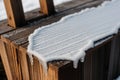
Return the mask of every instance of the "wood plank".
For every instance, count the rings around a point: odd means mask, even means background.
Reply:
[[[38,59],[34,56],[33,57],[33,62],[34,62],[32,65],[28,56],[28,65],[30,73],[30,79],[33,80],[58,80],[58,67],[54,65],[53,66],[50,62],[48,65],[48,70],[47,74],[44,72],[43,67],[40,63]]]
[[[118,63],[118,75],[120,75],[120,52],[119,54],[118,58],[119,56]]]
[[[22,43],[22,44],[28,42],[28,38],[27,37],[37,28],[50,24],[59,20],[64,16],[66,16],[66,15],[74,13],[79,11],[84,8],[89,7],[96,6],[104,1],[100,0],[98,1],[94,1],[92,2],[88,1],[90,2],[86,1],[84,2],[84,6],[82,2],[82,4],[78,3],[73,3],[79,5],[80,6],[73,7],[76,9],[72,9],[72,8],[63,12],[57,14],[48,18],[41,20],[32,24],[30,24],[24,27],[16,29],[17,30],[11,31],[3,35],[2,34],[2,38],[5,38],[1,40],[3,40],[7,42],[11,42],[9,41],[13,42],[13,44],[18,46],[18,45]],[[69,3],[69,5],[72,4],[72,3]]]
[[[6,44],[6,46],[8,53],[7,51],[9,61],[11,68],[12,72],[13,71],[12,75],[13,74],[15,79],[20,80],[22,79],[21,70],[20,63],[18,59],[18,50],[16,48],[9,44]]]
[[[30,77],[28,63],[27,55],[26,51],[19,49],[18,50],[18,54],[17,52],[18,56],[18,61],[19,59],[21,69],[23,80],[30,80]]]
[[[120,73],[120,53],[119,51],[117,58],[118,56],[118,60],[117,65],[118,63],[117,68],[117,74],[119,77]],[[118,35],[119,37],[120,40],[120,35]],[[120,41],[118,42],[119,44],[120,45]],[[120,48],[120,46],[118,47]]]
[[[8,69],[5,68],[6,73],[10,73],[9,75],[7,75],[8,78],[9,76],[10,75],[10,78],[7,79],[12,80],[21,80],[22,78],[20,68],[20,62],[18,61],[18,57],[16,53],[17,53],[17,51],[15,47],[13,47],[9,44],[4,43],[4,46],[5,50],[4,48],[5,52],[4,55],[7,57],[4,57],[4,59],[2,58],[4,61],[5,58],[7,65],[8,63],[7,67],[8,65]],[[5,65],[4,67],[6,67]],[[4,62],[4,64],[5,64],[5,63]]]
[[[80,69],[85,69],[82,67],[84,67],[80,62],[79,67],[77,70],[73,69],[74,68],[70,65],[71,63],[71,61],[64,61],[60,62],[62,61],[49,62],[49,67],[48,72],[49,74],[46,78],[45,75],[43,72],[42,66],[39,63],[38,59],[33,59],[35,60],[35,64],[33,66],[31,65],[27,55],[26,57],[25,56],[25,52],[20,52],[17,50],[15,51],[18,51],[14,53],[17,53],[17,57],[18,61],[17,60],[18,66],[17,65],[18,69],[17,72],[19,72],[19,67],[20,68],[22,72],[19,73],[21,73],[24,75],[19,75],[23,77],[23,79],[27,79],[27,76],[30,76],[30,79],[37,80],[37,79],[44,80],[64,80],[69,79],[74,80],[72,76],[73,76],[77,77],[74,79],[79,80],[84,79],[81,76],[83,76],[82,73],[84,72]],[[104,0],[94,0],[96,1],[91,0],[91,3],[90,0],[86,0],[90,2],[86,2],[83,6],[83,2],[82,4],[77,2],[78,3],[73,3],[73,6],[74,4],[78,5],[74,7],[64,11],[60,13],[58,13],[53,16],[43,19],[39,20],[36,22],[31,23],[27,25],[22,28],[18,28],[12,31],[10,31],[2,35],[2,40],[6,43],[10,44],[13,48],[20,49],[20,47],[21,47],[23,51],[26,51],[27,49],[28,41],[28,37],[35,29],[45,25],[50,24],[57,21],[62,18],[62,17],[67,15],[70,14],[77,12],[78,12],[82,9],[88,7],[96,6],[102,2]],[[26,61],[28,61],[28,68],[27,67],[25,68],[30,70],[29,71],[29,72],[24,73],[24,71],[22,70],[26,70],[22,68],[22,63],[24,60],[22,60],[22,58],[26,58],[25,60]],[[65,74],[69,74],[71,75],[70,77],[72,78],[68,78],[68,76],[65,76],[63,75]],[[91,62],[92,58],[92,56],[87,60],[91,60],[87,62],[90,62]],[[27,65],[27,63],[24,63],[23,66]],[[90,71],[91,67],[88,69],[86,69]],[[59,76],[64,76],[65,77],[57,77]],[[69,69],[72,69],[70,72]],[[72,3],[68,3],[71,4],[72,4]],[[64,7],[66,6],[65,4]],[[87,64],[89,63],[85,63]],[[78,75],[82,75],[80,76]],[[22,53],[24,54],[21,54]],[[21,58],[18,58],[19,57]],[[87,65],[86,66],[87,68]],[[28,74],[29,73],[31,74]],[[39,74],[41,75],[38,75]],[[36,76],[33,76],[34,75]],[[51,77],[52,76],[54,77]]]
[[[33,71],[33,66],[29,57],[30,56],[27,56],[28,66],[29,72],[30,78],[29,76],[30,80],[34,80],[34,78],[33,74],[34,76]]]
[[[91,57],[87,57],[87,63],[85,63],[86,65],[86,66],[85,70],[83,67],[82,70],[83,68],[86,72],[84,74],[86,75],[87,73],[87,76],[85,76],[85,79],[89,78],[90,76],[91,78],[91,80],[97,80],[95,79],[99,80],[103,79],[103,76],[105,76],[104,79],[106,79],[107,75],[107,73],[106,73],[108,70],[108,59],[109,55],[107,55],[111,52],[109,52],[110,48],[109,45],[110,47],[110,42],[114,37],[113,38],[105,42],[101,45],[100,45],[93,49],[91,49],[87,51],[87,56],[90,55],[91,55]],[[56,64],[57,62],[56,60],[55,62],[51,62],[52,65],[55,65],[59,68],[60,73],[59,76],[62,75],[62,79],[61,77],[58,78],[62,80],[66,79],[64,80],[68,79],[68,77],[63,76],[67,74],[71,74],[74,73],[75,75],[73,67],[73,65],[71,68],[69,63],[72,63],[69,61],[62,61],[58,62],[57,66]],[[24,44],[20,47],[23,48],[25,51],[27,48],[25,50],[25,47],[27,47],[28,43]],[[92,57],[92,55],[97,55],[93,57],[95,57],[95,59],[92,58]],[[99,52],[98,50],[95,52],[92,51],[96,51],[94,50],[99,49]],[[70,67],[65,68],[66,65],[67,65]],[[70,72],[68,69],[70,68],[71,70]],[[100,66],[101,68],[102,69],[98,69]],[[93,74],[93,71],[97,71],[95,72]],[[87,64],[90,64],[89,67]],[[79,69],[82,71],[81,68]],[[91,71],[90,73],[87,72]],[[95,69],[96,67],[97,67],[97,69]],[[80,74],[80,73],[81,72],[77,73]],[[74,78],[69,78],[71,79],[72,79]],[[92,70],[90,69],[93,68]],[[91,64],[91,68],[90,66]],[[94,65],[95,67],[93,67]],[[88,75],[89,77],[87,77]],[[94,60],[96,61],[93,61]],[[84,67],[85,65],[83,66]],[[73,70],[73,73],[72,71]],[[94,76],[95,75],[97,76]]]
[[[17,27],[23,26],[25,23],[25,19],[23,9],[21,0],[4,0],[4,2],[5,6],[8,19],[8,24],[12,27],[16,28]]]
[[[110,57],[109,66],[108,79],[108,80],[112,80],[116,78],[117,77],[119,73],[117,73],[117,72],[119,68],[118,67],[119,63],[118,63],[120,51],[119,47],[120,49],[120,36],[116,36],[113,40],[112,42],[111,49]]]
[[[48,65],[48,73],[46,77],[46,74],[44,74],[45,78],[45,80],[60,80],[58,79],[59,77],[58,73],[59,69],[57,66],[53,65],[50,63]],[[42,65],[40,65],[42,70],[43,70],[42,67]],[[41,71],[41,70],[40,69],[40,71]],[[43,80],[44,80],[44,79],[43,78]]]
[[[92,69],[93,65],[92,67],[93,62],[92,64],[92,58],[93,56],[89,54],[87,54],[85,58],[84,65],[83,64],[84,69],[83,67],[84,71],[83,73],[84,75],[83,80],[92,80],[92,74],[93,76],[92,72]]]
[[[40,74],[40,70],[39,65],[40,64],[37,58],[33,57],[33,65],[31,65],[32,67],[33,72],[31,76],[32,76],[32,80],[42,80],[40,78],[42,77],[40,76],[44,74],[44,72]],[[45,80],[44,78],[43,80]]]
[[[92,80],[107,80],[108,71],[109,65],[109,58],[110,50],[111,42],[108,42],[108,43],[103,46],[102,46],[96,50],[92,52],[95,53],[91,55],[93,56],[92,63],[93,61],[92,66],[93,64],[92,71],[92,78],[93,76]]]
[[[2,33],[3,34],[10,31],[15,30],[11,27],[9,27],[6,20],[2,20],[4,21],[0,21],[0,38]]]
[[[83,80],[83,63],[79,62],[78,67],[76,69],[73,67],[73,63],[71,62],[69,62],[65,65],[60,67],[59,69],[59,73],[58,77],[59,75],[59,80]],[[67,62],[67,61],[66,60],[66,62]],[[62,63],[61,62],[61,64],[62,64]]]
[[[41,10],[40,11],[47,15],[50,15],[55,13],[55,9],[54,5],[53,0],[39,0],[40,2]]]
[[[13,80],[14,79],[12,73],[10,65],[7,54],[6,55],[6,50],[4,46],[4,44],[0,39],[0,47],[1,51],[0,49],[1,57],[2,61],[4,66],[7,77],[9,80]]]

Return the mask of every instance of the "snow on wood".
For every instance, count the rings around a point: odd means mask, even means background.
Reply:
[[[103,43],[106,39],[100,42],[96,43],[95,42],[106,37],[110,38],[113,34],[117,34],[120,27],[120,14],[119,16],[120,10],[120,0],[113,0],[111,1],[107,1],[105,2],[100,6],[96,8],[94,8],[86,9],[78,13],[73,14],[65,17],[63,18],[59,21],[50,25],[45,26],[34,31],[34,33],[29,36],[29,38],[28,53],[30,56],[33,55],[37,57],[42,65],[43,65],[45,70],[47,70],[47,63],[48,61],[57,60],[70,60],[74,62],[74,66],[76,69],[79,60],[84,61],[84,56],[85,58],[86,53],[85,53],[88,49],[93,48],[97,45],[99,45]]]

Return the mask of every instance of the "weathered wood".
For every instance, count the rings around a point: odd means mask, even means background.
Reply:
[[[59,73],[58,77],[59,75],[59,80],[83,80],[83,63],[79,62],[78,66],[79,67],[75,69],[73,66],[73,63],[68,61],[65,62],[67,63],[65,66],[65,63],[63,67],[62,65],[59,69]],[[61,62],[61,64],[62,64],[62,63]]]
[[[93,57],[92,62],[92,66],[93,64],[92,69],[92,78],[93,76],[92,80],[107,80],[108,71],[109,65],[109,59],[111,46],[111,42],[109,42],[103,46],[99,48],[93,52],[95,54],[92,54]]]
[[[42,12],[47,15],[50,15],[55,13],[55,9],[54,5],[53,0],[38,0],[40,1],[41,11]]]
[[[18,59],[20,63],[21,71],[22,75],[21,73],[22,76],[22,79],[25,80],[31,80],[30,77],[28,64],[27,53],[27,52],[19,48],[18,51],[17,55],[18,53]]]
[[[10,31],[15,30],[13,28],[8,26],[7,23],[7,21],[6,20],[2,21],[0,23],[0,38],[2,33],[3,34]]]
[[[120,36],[116,36],[113,40],[112,42],[111,49],[110,57],[109,64],[109,70],[108,74],[109,72],[108,76],[108,80],[112,80],[116,78],[118,75],[117,70],[118,72],[119,67],[117,66],[119,66],[118,59],[119,61],[120,49]]]
[[[21,74],[20,65],[18,61],[17,55],[16,52],[17,54],[16,50],[17,52],[16,48],[12,47],[12,46],[2,42],[1,40],[1,44],[2,46],[1,47],[3,51],[1,53],[1,57],[4,64],[5,69],[7,76],[9,80],[21,80],[22,79]]]
[[[24,55],[26,55],[26,59],[27,59],[27,64],[26,64],[25,65],[23,64],[23,66],[21,65],[21,67],[23,67],[24,68],[24,66],[26,65],[26,66],[28,66],[26,67],[27,69],[23,69],[26,72],[26,70],[27,70],[27,72],[29,72],[29,73],[26,73],[26,75],[29,74],[29,78],[30,80],[58,80],[58,71],[59,71],[58,69],[60,68],[57,65],[54,65],[51,63],[48,64],[49,67],[48,67],[48,72],[47,75],[45,73],[43,69],[43,66],[40,64],[39,60],[35,56],[33,56],[33,64],[31,63],[31,61],[29,57],[26,53],[27,53],[26,49],[20,46],[20,48],[19,49],[21,53],[23,53]],[[26,80],[25,78],[24,80]],[[25,73],[23,74],[24,75]],[[28,70],[30,70],[28,71]],[[26,63],[26,62],[25,63]],[[28,67],[28,68],[27,67]]]
[[[84,73],[83,71],[84,77],[83,76],[84,80],[92,80],[92,63],[93,65],[92,60],[92,55],[88,55],[90,54],[86,55],[85,61],[83,67],[84,65]],[[88,66],[89,64],[89,68]]]
[[[4,0],[4,2],[5,6],[8,19],[8,22],[9,26],[16,28],[17,27],[23,26],[25,23],[25,19],[23,9],[21,0]]]
[[[27,67],[29,67],[30,75],[30,79],[33,80],[58,80],[58,67],[51,64],[48,64],[49,68],[48,66],[48,70],[47,74],[44,72],[43,67],[39,62],[39,60],[35,57],[33,55],[33,59],[34,63],[32,65],[29,58],[28,59],[29,66]]]
[[[8,79],[13,80],[11,68],[10,70],[10,64],[8,60],[8,58],[6,54],[6,50],[4,46],[4,44],[0,39],[0,48],[1,50],[0,51],[2,60],[5,70],[6,74]]]
[[[33,33],[34,30],[38,28],[43,26],[48,25],[59,20],[63,17],[67,15],[72,14],[76,12],[78,12],[82,9],[84,8],[96,6],[102,3],[102,0],[97,1],[87,0],[83,1],[82,4],[79,2],[82,2],[78,0],[77,3],[73,3],[72,2],[66,5],[73,5],[74,4],[75,6],[73,10],[72,8],[63,12],[56,14],[55,14],[54,18],[50,17],[52,18],[46,18],[48,19],[41,20],[33,24],[27,25],[25,27],[19,28],[15,30],[8,32],[2,35],[2,40],[4,40],[6,42],[13,42],[14,45],[20,46],[20,45],[25,43],[28,42],[28,36],[32,33]]]
[[[0,50],[2,61],[4,64],[3,63],[6,73],[8,79],[13,80],[12,71],[11,70],[9,61],[7,56],[5,46],[4,48],[4,44],[0,39],[0,49],[2,50]]]
[[[79,62],[79,65],[77,69],[74,69],[71,61],[57,61],[49,62],[48,65],[48,74],[46,77],[41,64],[40,64],[38,59],[34,56],[33,55],[33,60],[34,62],[32,66],[29,58],[27,54],[27,47],[29,43],[28,42],[28,36],[36,29],[43,26],[50,24],[59,20],[63,17],[69,14],[76,13],[74,12],[78,12],[82,9],[88,7],[96,6],[105,0],[82,0],[84,1],[77,0],[75,1],[73,0],[73,2],[66,3],[56,7],[58,10],[58,12],[60,8],[60,13],[57,13],[53,16],[46,18],[38,20],[27,25],[21,28],[18,28],[14,30],[13,29],[7,32],[7,31],[2,32],[2,31],[1,29],[3,29],[5,30],[4,26],[1,22],[0,25],[2,24],[2,26],[0,26],[0,31],[2,33],[1,38],[4,44],[4,48],[3,46],[5,53],[1,56],[5,56],[5,59],[3,59],[7,65],[8,65],[6,70],[6,67],[5,70],[7,74],[7,76],[14,80],[14,79],[33,80],[107,80],[108,74],[108,69],[109,64],[111,66],[108,62],[110,59],[109,60],[110,53],[111,47],[110,49],[111,43],[110,41],[113,40],[114,37],[109,40],[105,42],[101,45],[86,51],[87,53],[84,63]],[[38,11],[35,14],[34,10],[33,13],[26,13],[31,15],[27,15],[28,20],[33,18],[33,17],[28,17],[31,16],[34,12],[34,18],[35,16],[35,15],[39,16],[43,15],[38,12],[40,10],[36,10]],[[120,74],[120,70],[119,66],[116,67],[115,73],[117,73],[116,75]],[[120,61],[115,59],[115,63],[117,61],[116,65],[120,65]],[[6,25],[7,27],[6,23],[5,21],[5,27]],[[116,70],[117,70],[119,71],[116,72]],[[43,1],[45,0],[40,0]],[[0,48],[1,50],[1,46]],[[8,68],[8,72],[7,70]],[[14,73],[14,77],[13,75]]]

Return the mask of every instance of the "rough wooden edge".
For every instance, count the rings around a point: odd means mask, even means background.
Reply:
[[[0,49],[1,57],[2,61],[4,66],[7,77],[9,80],[13,80],[12,72],[10,66],[9,61],[7,56],[5,46],[4,48],[4,44],[0,39],[0,47],[1,51]]]
[[[30,80],[30,77],[28,65],[28,61],[27,57],[26,52],[23,51],[25,50],[21,50],[17,49],[18,53],[17,52],[18,56],[18,59],[20,63],[21,71],[23,80]]]
[[[44,13],[42,14],[50,15],[55,13],[55,9],[54,5],[53,0],[39,0],[40,2],[41,10],[40,11]]]
[[[110,57],[109,64],[110,68],[109,66],[109,70],[108,74],[109,72],[108,76],[108,80],[110,80],[114,79],[118,76],[120,76],[116,74],[120,74],[120,72],[118,70],[120,69],[119,64],[120,60],[119,62],[120,50],[120,35],[119,35],[115,37],[111,43],[111,48]]]
[[[27,60],[29,72],[30,78],[32,80],[58,80],[58,67],[50,63],[48,64],[49,68],[48,66],[48,71],[47,76],[45,73],[43,69],[43,67],[40,63],[38,59],[34,56],[33,57],[33,63],[32,65],[29,57],[26,51],[27,50],[21,47],[19,47],[19,50],[25,53],[22,53],[27,56]]]
[[[22,26],[25,24],[25,18],[24,14],[21,0],[4,0],[4,2],[5,6],[8,19],[8,24],[12,27],[14,28]]]
[[[1,59],[4,61],[3,64],[4,66],[5,64],[4,68],[5,67],[6,74],[9,73],[9,75],[7,75],[8,79],[11,80],[21,80],[22,78],[21,72],[20,63],[18,60],[17,49],[16,48],[11,46],[11,45],[4,42],[3,43],[4,46],[3,47],[4,53],[1,53],[1,56],[7,56]],[[6,67],[5,63],[6,64],[7,62],[7,69]],[[10,77],[10,78],[9,79],[9,77]]]

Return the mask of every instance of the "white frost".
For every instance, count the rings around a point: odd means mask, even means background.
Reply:
[[[111,2],[107,1],[100,6],[96,8],[92,8],[84,10],[81,12],[70,15],[63,18],[59,21],[50,25],[45,26],[41,28],[36,29],[33,34],[32,33],[29,37],[29,41],[28,50],[29,55],[33,55],[37,57],[43,65],[46,71],[47,67],[47,63],[48,61],[57,60],[70,60],[74,62],[74,66],[76,69],[79,60],[84,61],[84,58],[87,50],[101,44],[106,40],[108,40],[104,37],[107,37],[108,39],[112,37],[113,34],[117,34],[120,27],[120,0],[112,0]],[[96,41],[100,40],[103,39],[102,41],[95,43]]]
[[[114,80],[120,80],[120,76],[116,79]]]
[[[39,2],[39,0],[22,0],[23,5],[24,9],[24,12],[26,12],[40,7]],[[7,18],[4,5],[3,0],[0,0],[0,20],[6,19]],[[57,5],[65,2],[72,1],[70,0],[54,0],[54,4]]]

